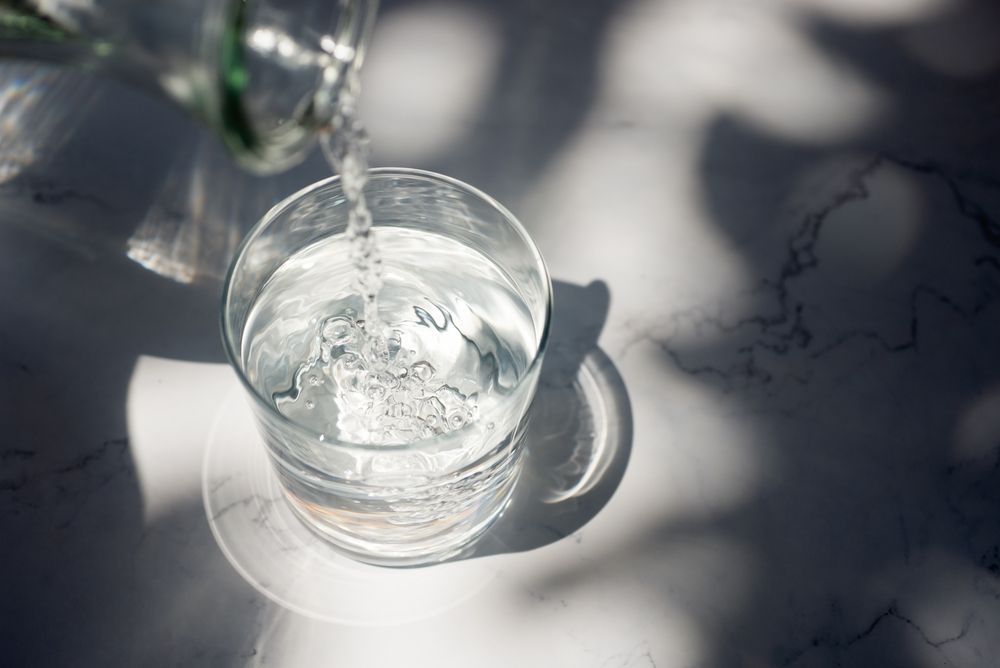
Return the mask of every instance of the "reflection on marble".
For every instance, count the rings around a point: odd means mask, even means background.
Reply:
[[[123,88],[102,84],[62,135],[30,136],[31,125],[18,124],[18,143],[0,142],[0,164],[18,164],[17,173],[0,184],[0,434],[0,573],[5,665],[504,666],[642,667],[651,666],[993,666],[1000,663],[1000,305],[999,12],[991,0],[665,0],[468,2],[448,25],[471,33],[447,41],[448,59],[414,59],[442,70],[441,86],[420,86],[404,64],[408,24],[433,34],[433,17],[452,12],[453,3],[385,0],[386,31],[371,44],[375,163],[402,162],[455,175],[499,197],[536,237],[554,275],[577,286],[605,284],[610,299],[581,314],[580,335],[594,339],[626,386],[634,429],[623,471],[610,464],[613,494],[596,484],[552,536],[514,532],[524,543],[459,563],[491,571],[466,598],[392,626],[355,627],[287,612],[244,581],[218,548],[200,501],[203,452],[232,380],[223,363],[216,325],[218,285],[209,278],[181,286],[124,258],[125,246],[201,136],[182,116]],[[315,162],[296,173],[304,181],[320,175]],[[28,141],[45,159],[21,160]],[[462,88],[453,98],[435,99],[447,85]]]
[[[94,97],[93,83],[84,81],[78,76],[52,68],[22,63],[5,66],[0,73],[0,147],[0,184],[12,180],[27,168],[45,160],[46,154],[55,150]]]
[[[205,134],[197,137],[191,152],[181,152],[170,166],[154,199],[126,242],[126,256],[158,275],[183,283],[221,281],[242,238],[270,207],[316,178],[326,177],[330,173],[315,161],[299,169],[277,176],[262,178],[239,169],[217,138]]]

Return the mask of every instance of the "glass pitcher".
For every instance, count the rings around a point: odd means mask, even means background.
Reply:
[[[360,67],[376,13],[377,0],[0,0],[0,57],[48,61],[104,71],[167,96],[213,127],[239,162],[256,173],[275,173],[298,163],[312,147],[317,132],[330,123],[337,95],[349,69]]]

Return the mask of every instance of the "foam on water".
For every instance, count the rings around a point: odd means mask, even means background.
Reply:
[[[354,309],[347,308],[340,314],[327,317],[319,322],[313,348],[319,355],[312,355],[296,369],[292,384],[287,390],[273,392],[272,397],[279,411],[294,411],[294,404],[300,403],[307,411],[324,410],[323,401],[334,401],[339,422],[337,431],[374,443],[402,443],[443,434],[461,428],[478,417],[478,392],[466,394],[444,381],[430,362],[420,359],[413,348],[404,347],[403,340],[410,338],[400,329],[391,329],[385,335],[369,336],[366,331],[367,321],[357,318]],[[314,394],[322,394],[326,388],[328,397],[310,398]]]

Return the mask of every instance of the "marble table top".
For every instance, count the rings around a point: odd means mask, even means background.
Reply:
[[[328,666],[543,667],[1000,666],[1000,103],[1000,8],[972,0],[597,0],[425,2],[385,0],[364,74],[363,112],[373,137],[374,164],[428,168],[476,185],[508,205],[536,238],[556,282],[555,327],[530,434],[528,466],[510,511],[467,559],[427,568],[396,570],[357,565],[303,539],[287,550],[275,547],[273,530],[285,511],[254,456],[239,448],[253,440],[234,376],[224,362],[217,321],[222,272],[241,236],[271,203],[328,172],[317,155],[289,173],[266,179],[240,173],[208,132],[161,100],[100,76],[9,61],[0,67],[0,664],[7,666]]]

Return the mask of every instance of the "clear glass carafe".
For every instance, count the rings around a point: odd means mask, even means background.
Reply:
[[[0,0],[0,57],[48,61],[104,71],[167,96],[214,128],[240,163],[258,173],[274,173],[298,163],[315,143],[316,134],[328,125],[333,113],[333,104],[349,69],[360,66],[375,16],[377,0]]]

